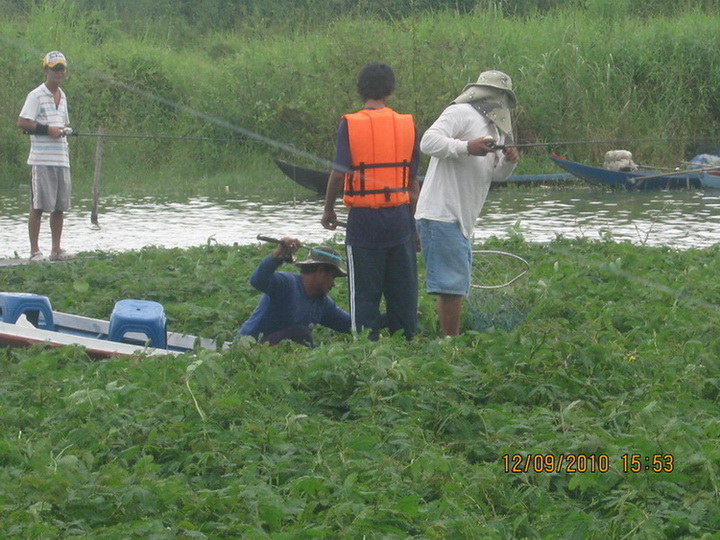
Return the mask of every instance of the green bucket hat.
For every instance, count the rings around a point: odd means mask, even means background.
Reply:
[[[310,253],[307,259],[303,261],[295,262],[296,266],[300,267],[318,265],[324,264],[333,266],[336,270],[337,277],[347,277],[347,271],[342,267],[341,263],[344,259],[340,256],[336,250],[326,246],[319,246],[315,248],[311,248]]]

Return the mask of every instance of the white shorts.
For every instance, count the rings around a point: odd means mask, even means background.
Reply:
[[[39,165],[35,165],[31,167],[31,208],[35,210],[41,210],[47,212],[65,211],[70,208],[71,192],[71,182],[70,169],[66,167]]]

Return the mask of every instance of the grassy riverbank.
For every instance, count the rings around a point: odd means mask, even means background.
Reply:
[[[718,249],[679,251],[614,243],[558,240],[542,246],[516,238],[490,241],[483,247],[511,251],[528,259],[532,271],[517,291],[532,308],[524,322],[511,331],[469,332],[459,339],[437,340],[431,298],[422,297],[423,331],[414,342],[384,336],[377,344],[319,331],[320,346],[312,350],[286,345],[273,348],[244,343],[223,354],[200,353],[179,358],[88,360],[81,350],[0,349],[0,510],[7,535],[19,538],[125,538],[133,535],[158,538],[312,538],[316,537],[419,538],[712,538],[720,527],[718,461],[720,374]],[[106,318],[117,298],[138,297],[163,302],[172,328],[227,340],[258,299],[246,279],[267,248],[210,245],[185,251],[153,249],[117,254],[90,253],[71,263],[0,269],[5,289],[49,294],[56,309]],[[341,283],[332,294],[346,306],[346,294]],[[584,457],[559,465],[560,455]],[[514,462],[517,453],[520,472],[505,472]],[[599,470],[570,473],[569,466]]]
[[[311,163],[331,158],[338,116],[359,106],[354,81],[358,69],[369,60],[385,60],[397,70],[398,86],[392,105],[415,116],[420,130],[426,129],[446,104],[484,69],[499,68],[512,75],[519,99],[515,131],[520,142],[628,139],[636,142],[580,145],[525,151],[518,173],[551,172],[548,150],[598,163],[606,150],[627,146],[641,162],[674,167],[699,149],[692,141],[667,138],[718,136],[720,63],[717,3],[709,2],[655,3],[651,14],[624,0],[586,3],[544,2],[550,9],[531,9],[532,2],[514,3],[518,11],[510,12],[504,3],[478,8],[450,10],[430,10],[424,2],[366,3],[367,11],[308,2],[303,15],[290,20],[273,11],[278,3],[253,3],[231,29],[217,19],[218,28],[199,27],[212,17],[178,18],[177,7],[141,3],[133,17],[109,5],[57,0],[9,10],[14,15],[0,21],[0,33],[5,53],[0,60],[4,76],[0,88],[0,110],[10,121],[0,124],[0,161],[8,176],[24,178],[28,142],[13,124],[27,92],[41,81],[39,58],[47,49],[62,49],[71,61],[67,87],[75,130],[91,134],[101,126],[109,133],[224,139],[215,141],[129,139],[115,140],[104,155],[104,175],[118,183],[162,169],[168,178],[187,177],[196,181],[242,168],[244,155],[261,153]],[[94,140],[73,139],[73,160],[79,177],[91,178],[95,155]],[[207,14],[221,7],[207,1]],[[164,9],[173,15],[158,23]],[[199,28],[187,27],[195,19]]]

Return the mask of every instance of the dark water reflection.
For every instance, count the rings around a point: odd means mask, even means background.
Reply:
[[[614,193],[578,188],[556,189],[492,190],[476,229],[476,238],[483,239],[492,236],[504,237],[517,226],[529,242],[547,242],[559,236],[598,239],[610,237],[616,240],[649,245],[666,245],[679,248],[707,247],[718,241],[718,227],[720,223],[720,191],[690,191],[635,193]],[[102,199],[99,214],[99,228],[90,224],[91,200],[74,199],[74,208],[67,214],[64,236],[65,248],[74,252],[92,250],[112,251],[138,249],[145,246],[186,247],[201,245],[211,241],[223,244],[246,244],[256,242],[257,234],[297,237],[306,242],[318,243],[333,237],[333,233],[325,230],[318,224],[323,202],[315,199],[291,201],[268,201],[242,197],[231,192],[207,196],[170,196],[148,197],[116,196]],[[0,257],[27,256],[28,246],[25,190],[0,191]],[[41,235],[41,248],[49,252],[49,225],[45,218]]]

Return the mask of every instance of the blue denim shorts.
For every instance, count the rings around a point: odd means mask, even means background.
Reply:
[[[421,249],[426,268],[426,286],[427,292],[432,294],[467,295],[470,289],[470,279],[472,259],[472,242],[462,234],[458,222],[443,222],[421,219],[417,223],[417,229],[421,243]]]

